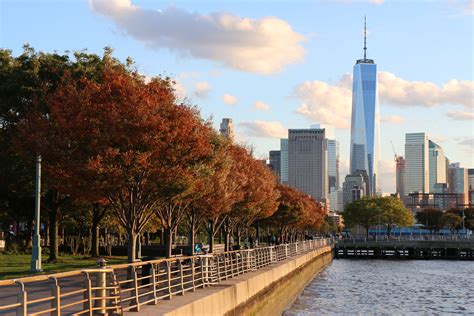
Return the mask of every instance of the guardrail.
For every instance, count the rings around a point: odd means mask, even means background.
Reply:
[[[154,260],[117,265],[107,266],[105,260],[100,260],[98,268],[47,275],[42,275],[11,280],[0,281],[0,314],[23,315],[46,315],[119,315],[126,311],[139,311],[141,306],[147,304],[157,304],[159,300],[170,299],[175,295],[183,295],[187,292],[206,287],[248,272],[255,271],[271,264],[330,244],[330,239],[316,239],[287,244],[226,252],[222,253]]]
[[[389,237],[387,236],[381,236],[359,237],[349,237],[343,238],[338,240],[338,242],[350,243],[361,242],[386,241],[474,241],[474,236],[468,236],[446,235],[421,235],[395,236],[393,235]]]

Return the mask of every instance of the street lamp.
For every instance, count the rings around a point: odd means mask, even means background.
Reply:
[[[33,244],[31,264],[31,272],[42,272],[41,261],[41,256],[40,233],[40,216],[41,182],[41,157],[42,156],[38,155],[36,161],[36,185],[35,208],[35,218],[34,231]]]

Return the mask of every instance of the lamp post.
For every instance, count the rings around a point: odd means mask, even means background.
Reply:
[[[33,244],[31,264],[31,272],[42,272],[41,259],[40,231],[40,216],[41,182],[41,157],[39,154],[36,159],[36,185],[35,208],[35,218],[34,231]]]

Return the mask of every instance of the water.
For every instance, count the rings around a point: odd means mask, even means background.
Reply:
[[[474,262],[462,261],[444,261],[432,260],[426,261],[356,260],[336,260],[316,277],[304,290],[290,309],[285,312],[285,316],[302,315],[444,315],[448,314],[469,315],[474,315]]]

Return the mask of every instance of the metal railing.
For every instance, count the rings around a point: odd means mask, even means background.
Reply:
[[[0,281],[0,314],[21,315],[97,315],[117,315],[127,311],[139,311],[141,306],[147,304],[157,304],[159,300],[170,299],[175,295],[183,295],[187,292],[206,287],[248,272],[255,271],[282,260],[329,245],[330,239],[316,239],[287,244],[232,251],[222,253],[154,260],[109,266],[106,266],[105,261],[99,261],[99,267],[95,269],[87,269],[48,275],[43,275],[10,280]]]

